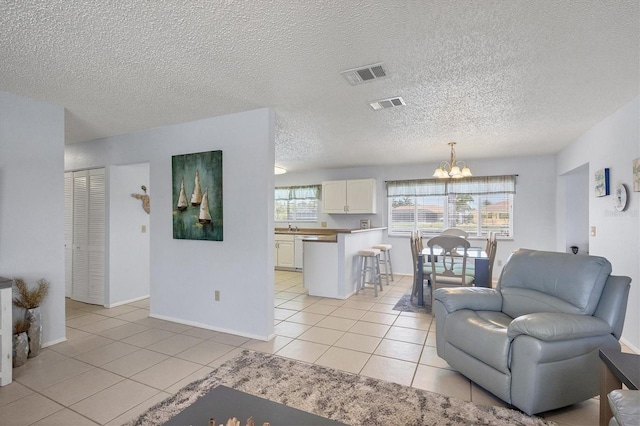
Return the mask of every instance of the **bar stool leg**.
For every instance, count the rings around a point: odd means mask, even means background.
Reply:
[[[380,255],[376,255],[374,260],[376,279],[377,279],[377,283],[380,287],[380,290],[383,291],[383,288],[381,278],[380,259]],[[376,282],[374,279],[374,287],[376,286]],[[376,288],[376,297],[377,295],[377,286]],[[387,279],[387,286],[388,284],[388,277]],[[385,276],[387,276],[386,273]]]
[[[363,284],[363,275],[364,271],[363,266],[363,260],[364,260],[363,256],[358,255],[357,262],[357,272],[356,289],[355,294],[358,295],[359,291]]]
[[[380,258],[377,256],[371,256],[370,255],[369,260],[370,265],[368,269],[369,269],[371,283],[373,284],[374,290],[374,296],[377,297],[378,293],[377,282],[380,281],[380,276],[376,275],[378,270],[379,270],[379,262],[375,261]]]
[[[383,250],[384,256],[382,263],[385,265],[385,276],[386,284],[388,287],[389,283],[389,266],[390,264],[388,258],[388,250],[385,250],[384,252]],[[392,275],[392,279],[393,281],[393,277]]]
[[[385,257],[388,263],[389,270],[391,277],[391,281],[394,281],[393,270],[392,265],[390,251],[392,250],[387,250],[385,253]]]

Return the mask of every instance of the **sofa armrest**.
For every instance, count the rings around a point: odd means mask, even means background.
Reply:
[[[514,319],[510,324],[507,330],[508,337],[511,340],[520,335],[528,335],[543,341],[556,341],[567,340],[611,334],[612,330],[610,325],[601,319],[595,317],[576,314],[558,313],[552,313],[546,312],[523,315]]]
[[[466,309],[480,311],[500,311],[502,306],[502,297],[501,293],[494,289],[487,288],[462,287],[458,288],[445,288],[437,289],[434,293],[434,298],[442,303],[449,313],[459,310]]]

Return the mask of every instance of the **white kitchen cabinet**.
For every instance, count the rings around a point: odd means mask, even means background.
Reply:
[[[329,214],[376,214],[376,179],[358,179],[356,180],[327,181],[322,183],[322,212]]]
[[[294,243],[294,236],[292,235],[275,234],[275,253],[274,257],[275,267],[286,268],[295,268]]]

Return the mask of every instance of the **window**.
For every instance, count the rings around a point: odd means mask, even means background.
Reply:
[[[389,235],[402,235],[418,229],[427,234],[437,234],[445,229],[454,227],[464,229],[471,236],[479,236],[494,232],[501,237],[513,238],[513,195],[515,191],[515,176],[492,176],[488,177],[475,177],[445,181],[438,179],[430,179],[387,182]]]
[[[309,186],[275,187],[275,207],[274,220],[277,222],[314,222],[318,220],[318,210],[321,187],[320,185],[313,185]]]

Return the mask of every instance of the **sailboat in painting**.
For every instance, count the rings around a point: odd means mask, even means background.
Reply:
[[[208,204],[208,190],[205,190],[205,192],[201,200],[200,209],[198,219],[200,224],[207,224],[211,223],[211,217]]]
[[[177,204],[177,209],[180,211],[185,211],[187,208],[188,204],[184,187],[184,179],[183,177],[181,184],[178,201]]]
[[[196,170],[194,190],[191,197],[191,202],[192,206],[197,206],[201,204],[203,195],[202,194],[200,182],[200,178],[198,170]]]

